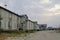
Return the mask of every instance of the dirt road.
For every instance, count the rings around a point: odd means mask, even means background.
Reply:
[[[56,33],[53,31],[40,31],[38,32],[29,34],[28,36],[24,37],[25,36],[19,37],[20,36],[16,37],[12,38],[12,37],[7,38],[6,40],[60,40],[60,33]]]

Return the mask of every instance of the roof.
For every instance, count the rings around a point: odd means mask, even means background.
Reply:
[[[37,23],[33,21],[32,21],[28,19],[28,20],[25,21],[29,21],[33,23]]]
[[[0,8],[5,10],[11,13],[12,14],[16,15],[20,17],[21,16],[17,14],[1,6],[0,7]]]
[[[29,17],[25,14],[23,15],[19,15],[22,17],[27,17],[27,18]]]

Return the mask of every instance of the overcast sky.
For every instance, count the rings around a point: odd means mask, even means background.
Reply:
[[[19,14],[19,15],[23,14],[27,14],[30,20],[34,21],[38,21],[39,24],[48,24],[48,26],[52,26],[55,27],[53,26],[57,27],[60,26],[60,0],[0,0],[0,5],[3,6],[6,4],[8,5],[5,7],[12,11]]]

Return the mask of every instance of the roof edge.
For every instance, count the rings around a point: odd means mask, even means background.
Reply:
[[[1,6],[0,7],[1,8],[11,13],[12,14],[16,15],[20,17],[21,16],[9,10],[8,9]]]

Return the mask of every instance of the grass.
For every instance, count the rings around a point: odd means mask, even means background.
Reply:
[[[0,39],[4,39],[8,37],[15,37],[19,35],[19,36],[24,35],[22,36],[26,37],[28,33],[28,35],[31,33],[35,33],[37,31],[30,31],[26,32],[22,30],[19,31],[7,32],[0,33]]]
[[[12,37],[14,37],[18,35],[24,34],[24,31],[20,30],[22,31],[18,31],[10,32],[6,32],[0,33],[0,38]]]
[[[21,34],[25,34],[24,31],[20,30],[20,31],[8,32],[1,32],[0,35],[0,40],[3,40],[7,38],[8,37],[15,37],[19,35],[20,37]]]
[[[55,29],[56,33],[60,33],[60,30],[56,30]]]
[[[0,35],[0,40],[2,40],[6,39],[9,35],[10,34],[3,33],[1,34]]]

